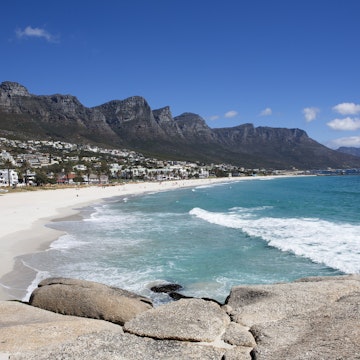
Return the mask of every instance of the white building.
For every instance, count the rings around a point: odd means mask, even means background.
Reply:
[[[122,169],[122,165],[121,165],[117,163],[113,163],[109,165],[109,171],[110,171],[112,176],[116,176]]]
[[[8,152],[4,150],[2,150],[0,154],[0,159],[1,157],[4,161],[8,160],[12,163],[15,164],[15,162],[13,156]]]
[[[12,186],[16,186],[18,183],[18,176],[17,172],[11,169],[10,170],[6,169],[0,169],[0,186]],[[10,185],[9,184],[9,179],[10,181]]]
[[[87,169],[87,167],[83,164],[78,164],[74,166],[73,167],[74,170],[82,171],[86,171]]]

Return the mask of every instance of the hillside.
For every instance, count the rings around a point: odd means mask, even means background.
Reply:
[[[336,150],[338,151],[347,154],[351,154],[351,155],[360,157],[360,148],[352,147],[341,147]]]
[[[82,105],[77,98],[71,95],[32,95],[23,85],[12,82],[2,82],[0,86],[0,135],[24,139],[47,139],[60,140],[77,143],[92,143],[104,146],[126,148],[141,152],[149,156],[178,160],[202,161],[208,163],[229,163],[239,166],[249,167],[314,169],[330,167],[335,168],[345,168],[360,167],[360,158],[332,150],[311,139],[303,130],[297,129],[262,127],[255,127],[251,124],[245,124],[230,128],[211,129],[198,114],[186,113],[173,117],[169,107],[153,110],[143,97],[135,96],[122,100],[114,100],[96,107],[88,108]]]

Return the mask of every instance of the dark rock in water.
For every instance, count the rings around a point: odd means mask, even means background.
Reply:
[[[195,297],[187,296],[177,292],[178,290],[182,290],[183,288],[181,285],[177,284],[164,284],[160,285],[152,286],[150,290],[156,293],[164,293],[174,300],[187,299],[192,299]]]
[[[152,308],[151,300],[128,291],[89,281],[63,278],[49,278],[41,282],[31,295],[29,303],[34,306],[57,313],[82,317],[105,320],[113,323],[122,325],[140,313],[148,310]]]
[[[177,284],[164,284],[160,285],[152,286],[150,290],[156,293],[164,293],[169,294],[177,291],[183,289],[183,288],[181,285]]]
[[[186,296],[176,291],[184,289],[181,285],[177,284],[163,284],[161,285],[157,285],[150,288],[150,290],[156,293],[164,293],[168,294],[168,296],[174,300],[187,299],[193,299],[196,297],[190,296]],[[209,298],[202,298],[202,300],[214,302],[220,306],[224,305],[216,300]]]
[[[167,294],[174,300],[187,299],[196,299],[196,297],[188,296],[182,294],[177,292],[172,292]],[[202,298],[200,299],[205,301],[212,302],[220,306],[224,305],[218,301],[214,299],[208,298]]]
[[[181,294],[177,292],[172,292],[167,294],[174,300],[187,299],[191,299],[194,297],[191,297]]]

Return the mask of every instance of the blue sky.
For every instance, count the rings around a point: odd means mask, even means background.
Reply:
[[[153,110],[169,105],[174,117],[186,111],[196,113],[203,117],[210,127],[230,127],[246,123],[262,126],[297,128],[305,130],[310,137],[330,147],[349,146],[360,147],[360,0],[354,0],[98,0],[64,0],[60,1],[38,0],[13,0],[2,3],[0,29],[0,81],[15,81],[24,85],[32,94],[45,95],[58,93],[75,95],[87,108],[112,100],[137,95],[144,96]]]

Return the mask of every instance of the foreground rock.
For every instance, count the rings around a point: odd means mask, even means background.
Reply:
[[[73,342],[61,345],[51,349],[41,349],[36,352],[31,352],[13,355],[10,360],[68,360],[72,359],[79,360],[99,359],[104,360],[156,360],[160,359],[167,360],[191,359],[204,360],[221,360],[224,354],[223,350],[214,348],[207,346],[201,346],[190,343],[184,343],[176,341],[158,341],[147,338],[142,338],[127,334],[119,336],[111,332],[101,332],[103,333],[85,335],[78,338]],[[232,358],[239,360],[246,358]]]
[[[205,345],[198,343],[166,340],[161,341],[124,333],[121,326],[100,320],[88,319],[57,314],[21,303],[5,301],[0,303],[0,359],[21,360],[67,360],[71,359],[82,360],[94,359],[109,360],[151,360],[156,359],[177,360],[181,359],[216,360],[250,360],[249,350],[238,348],[227,349]]]
[[[243,286],[234,287],[227,301],[228,306],[234,320],[243,325],[248,326],[255,337],[257,345],[252,353],[253,359],[260,360],[290,359],[294,360],[307,359],[327,360],[336,359],[360,359],[360,275],[348,276],[308,278],[293,283],[269,285]]]
[[[200,341],[211,342],[218,338],[223,333],[230,322],[230,318],[217,304],[199,299],[181,299],[181,300],[167,304],[143,313],[126,323],[124,327],[125,331],[141,336],[145,336],[160,339],[172,339],[184,341]]]
[[[51,346],[57,346],[65,343],[72,342],[78,337],[82,335],[94,334],[94,336],[98,336],[103,331],[107,332],[110,331],[115,335],[123,334],[123,330],[120,326],[104,321],[62,315],[36,308],[22,303],[9,301],[0,302],[0,355],[6,353],[22,353],[34,351]]]
[[[37,289],[35,289],[30,298],[30,304],[40,308],[62,314],[96,319],[100,319],[122,325],[140,313],[148,310],[152,308],[151,300],[133,293],[120,289],[89,281],[63,278],[50,278],[40,282]]]
[[[238,286],[233,288],[224,306],[199,299],[184,299],[139,313],[125,322],[123,327],[105,321],[79,318],[51,313],[25,304],[10,302],[0,303],[0,359],[22,360],[69,359],[97,359],[148,360],[152,359],[267,360],[314,360],[345,360],[360,359],[360,275],[302,279],[292,283],[268,285]]]

